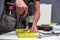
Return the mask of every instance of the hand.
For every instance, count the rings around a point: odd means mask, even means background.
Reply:
[[[28,7],[23,0],[16,0],[15,5],[16,3],[16,12],[20,14],[23,14],[24,11],[24,17],[27,15],[28,11]]]
[[[26,28],[24,29],[26,32],[29,28],[27,25]]]
[[[29,30],[32,32],[37,33],[38,31],[37,27],[35,26],[31,26],[33,27]],[[23,30],[27,31],[29,28],[27,25],[26,28]]]
[[[37,27],[36,26],[32,26],[31,31],[32,32],[37,33],[38,31]]]

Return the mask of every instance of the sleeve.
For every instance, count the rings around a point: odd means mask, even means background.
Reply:
[[[30,2],[34,2],[34,0],[30,0]]]
[[[39,1],[40,3],[40,0],[30,0],[30,2]]]
[[[38,1],[40,2],[40,0],[35,0]]]

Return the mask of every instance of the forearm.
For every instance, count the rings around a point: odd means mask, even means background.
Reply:
[[[37,26],[36,25],[40,17],[40,2],[38,0],[35,4],[35,9],[34,14],[33,25],[33,26]]]

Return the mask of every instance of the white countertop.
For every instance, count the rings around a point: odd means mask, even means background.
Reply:
[[[16,34],[15,31],[10,32],[5,34],[0,35],[0,39],[4,39],[9,40],[7,39],[11,40],[9,39],[14,40],[30,40],[28,39],[33,40],[60,40],[60,35],[58,36],[54,35],[56,36],[45,37],[41,38],[21,38],[19,39]]]

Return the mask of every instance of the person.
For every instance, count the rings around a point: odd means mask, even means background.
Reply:
[[[34,1],[34,16],[32,25],[31,32],[37,32],[38,30],[37,26],[36,25],[39,19],[40,15],[40,0],[31,0],[29,1]],[[26,17],[28,13],[28,5],[22,0],[16,0],[15,5],[16,3],[16,12],[21,15],[21,13],[22,15],[24,11],[24,16],[22,17]],[[29,30],[27,29],[30,27],[26,26],[25,30]],[[29,0],[27,0],[27,1],[28,1]]]
[[[5,10],[9,9],[6,7],[9,5],[6,5],[8,1],[9,2],[12,0],[0,0],[0,35],[6,33],[16,30],[14,29],[15,27],[16,19],[13,17],[9,15],[6,14],[9,13],[7,14],[11,13]]]

